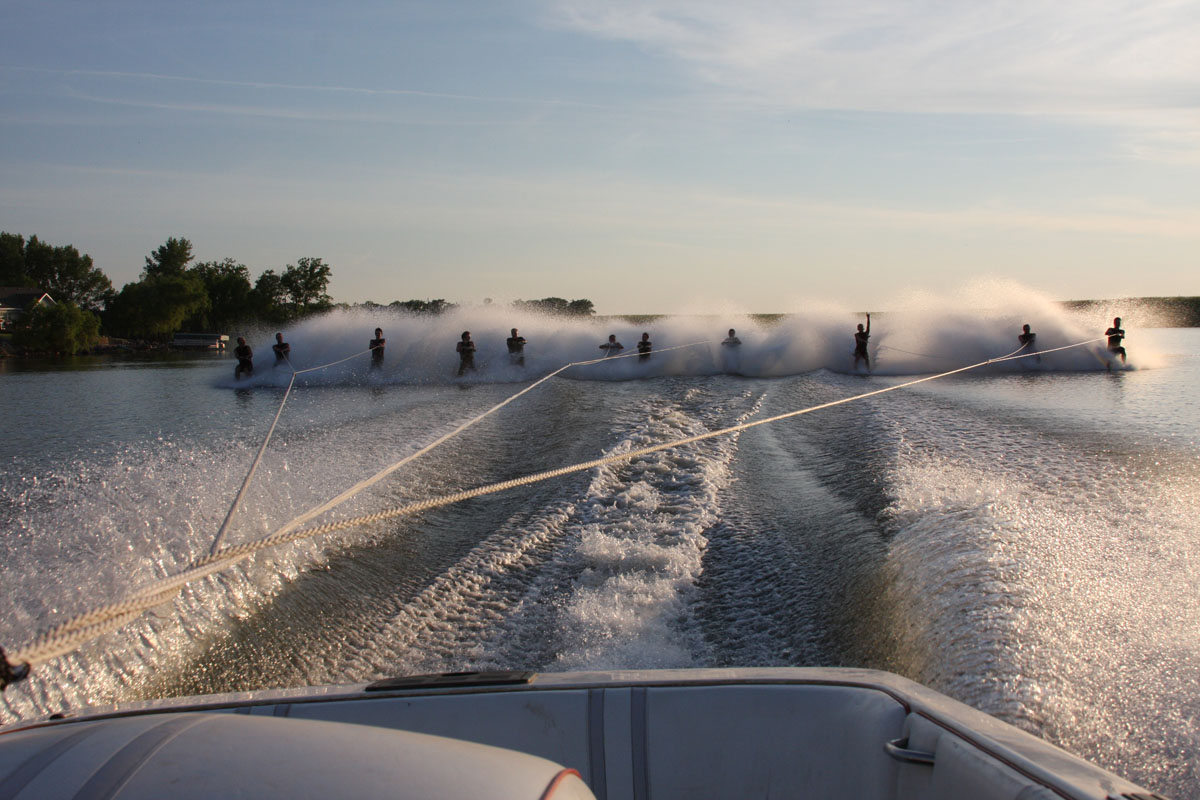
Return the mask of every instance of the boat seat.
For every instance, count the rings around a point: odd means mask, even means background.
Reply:
[[[16,800],[51,800],[58,798],[209,800],[216,798],[251,797],[326,800],[331,797],[423,799],[428,798],[498,798],[516,800],[595,800],[578,773],[536,756],[463,741],[401,731],[346,724],[226,713],[151,714],[151,715],[60,724],[6,734],[0,754],[0,797]]]
[[[337,703],[304,703],[256,708],[256,713],[281,714],[403,729],[455,737],[534,754],[579,770],[600,800],[694,798],[701,797],[844,798],[892,800],[898,764],[885,753],[884,742],[900,737],[907,710],[889,694],[869,688],[839,685],[811,685],[799,692],[789,685],[741,684],[622,687],[395,697]]]

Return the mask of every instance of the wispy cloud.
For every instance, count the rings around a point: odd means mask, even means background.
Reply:
[[[574,0],[548,0],[548,23],[600,38],[632,42],[653,53],[681,62],[707,83],[759,101],[802,107],[929,112],[1083,114],[1161,109],[1196,109],[1200,88],[1200,10],[1195,4],[1168,0],[1015,0],[1003,3],[967,3],[932,0],[845,3],[840,0],[804,0],[792,3],[755,0],[734,4],[718,0],[613,0],[600,4]]]
[[[72,92],[67,94],[74,99],[106,105],[201,114],[221,114],[297,120],[307,120],[349,122],[377,122],[383,120],[381,116],[356,113],[314,111],[306,109],[297,109],[229,104],[171,102],[159,102],[135,99],[109,97]]]
[[[387,97],[404,97],[438,99],[484,103],[564,106],[575,106],[586,105],[576,101],[540,98],[506,97],[446,93],[409,89],[359,87],[336,85],[293,84],[261,81],[217,79],[146,72],[69,69],[61,69],[8,65],[0,65],[0,70],[64,76],[74,76],[105,79],[179,83],[245,89]]]
[[[1200,166],[1200,119],[1196,125],[1187,130],[1175,130],[1167,129],[1148,132],[1130,142],[1130,148],[1135,157],[1142,160],[1193,167]]]
[[[419,115],[406,115],[396,112],[351,111],[336,109],[323,110],[305,107],[265,106],[232,103],[172,102],[102,96],[71,91],[66,94],[73,99],[97,104],[206,115],[224,115],[324,122],[385,124],[418,127],[456,126],[486,126],[490,128],[518,126],[525,124],[523,119],[502,119],[492,116],[476,119],[426,112]]]

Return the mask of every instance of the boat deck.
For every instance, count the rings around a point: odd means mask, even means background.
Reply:
[[[379,730],[432,734],[528,754],[577,770],[596,797],[605,800],[714,797],[851,798],[886,800],[970,798],[1004,800],[1151,797],[1145,790],[993,718],[898,676],[869,670],[782,668],[762,669],[634,671],[593,673],[504,673],[394,680],[362,685],[224,695],[110,709],[84,718],[97,725],[106,720],[214,712],[247,715],[280,727],[299,720]],[[246,752],[244,764],[223,764],[225,774],[253,780],[258,759]],[[5,748],[9,735],[0,736],[0,793],[4,788]],[[345,755],[349,758],[379,758],[377,751]],[[79,725],[68,720],[48,724],[65,730]]]

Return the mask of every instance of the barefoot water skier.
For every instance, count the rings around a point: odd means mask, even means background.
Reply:
[[[1112,327],[1106,330],[1105,334],[1108,338],[1107,343],[1107,348],[1109,352],[1120,357],[1122,364],[1126,364],[1126,350],[1122,345],[1122,341],[1125,336],[1125,332],[1121,327],[1122,319],[1118,317],[1114,318]]]
[[[1031,353],[1036,350],[1035,342],[1037,334],[1031,331],[1031,326],[1028,324],[1023,324],[1022,333],[1018,335],[1018,341],[1022,346],[1018,352]],[[1041,360],[1040,355],[1036,355],[1035,359],[1039,364]]]
[[[599,349],[606,350],[604,358],[615,355],[624,349],[623,345],[617,342],[615,334],[611,334],[606,343],[599,346]]]
[[[369,341],[369,348],[371,352],[371,369],[378,369],[382,367],[384,359],[386,340],[383,336],[381,328],[375,328],[375,337]]]
[[[276,344],[271,346],[276,358],[275,365],[288,362],[290,354],[290,345],[284,341],[282,332],[277,332],[276,337]]]
[[[237,337],[237,346],[234,350],[234,354],[238,361],[235,371],[235,380],[239,380],[244,376],[250,376],[253,372],[253,352],[250,346],[246,342],[245,337]]]
[[[866,329],[861,323],[857,325],[857,330],[854,335],[855,342],[854,359],[854,367],[857,371],[860,360],[864,362],[868,371],[870,370],[870,360],[867,348],[868,342],[870,335],[870,314],[866,313]]]
[[[461,340],[457,343],[456,350],[460,357],[460,364],[457,375],[462,376],[466,370],[476,371],[474,357],[476,350],[476,346],[472,339],[469,331],[464,331],[461,336]]]
[[[510,337],[506,341],[507,348],[509,356],[511,362],[524,367],[524,360],[523,349],[526,343],[526,339],[518,334],[518,328],[512,328]]]
[[[639,361],[644,361],[649,360],[652,350],[652,343],[648,332],[643,332],[641,339],[637,344],[637,348],[639,355]]]

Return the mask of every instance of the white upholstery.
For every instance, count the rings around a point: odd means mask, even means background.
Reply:
[[[69,724],[5,735],[0,754],[0,796],[34,800],[81,797],[105,797],[121,800],[168,798],[175,800],[211,800],[215,798],[279,798],[325,800],[332,798],[508,798],[515,800],[584,800],[595,797],[578,777],[562,775],[562,766],[527,754],[440,737],[354,725],[231,714],[169,714]]]

